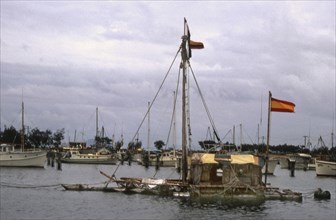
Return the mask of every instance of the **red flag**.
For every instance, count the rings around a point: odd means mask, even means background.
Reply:
[[[288,112],[292,113],[294,112],[295,104],[291,102],[277,99],[273,98],[271,98],[271,111],[276,112]]]
[[[204,47],[203,43],[202,42],[198,42],[190,40],[190,48],[193,49],[203,49]]]

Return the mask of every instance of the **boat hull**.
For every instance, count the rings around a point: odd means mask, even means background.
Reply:
[[[325,161],[317,160],[315,161],[316,167],[316,175],[319,176],[332,176],[336,177],[336,162]]]
[[[278,165],[278,160],[272,159],[271,158],[268,162],[268,170],[267,174],[270,175],[274,175],[274,173],[277,163]],[[265,174],[266,174],[266,165],[264,165],[262,169],[262,173]]]
[[[46,160],[46,153],[44,152],[8,152],[4,153],[0,153],[0,167],[39,167],[43,168],[45,164]]]

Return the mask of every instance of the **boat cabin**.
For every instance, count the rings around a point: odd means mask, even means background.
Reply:
[[[15,146],[13,145],[5,144],[1,144],[0,152],[14,152],[15,150]]]
[[[246,185],[250,186],[257,187],[262,185],[262,175],[259,157],[254,155],[240,155],[242,154],[236,155],[214,154],[204,153],[193,153],[191,160],[190,183],[194,185],[227,185],[235,183],[242,185]]]

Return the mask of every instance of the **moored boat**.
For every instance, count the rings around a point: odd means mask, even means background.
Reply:
[[[13,145],[3,144],[1,145],[0,154],[0,167],[36,167],[43,168],[45,164],[46,160],[46,152],[41,150],[26,150],[25,148],[24,131],[25,133],[24,120],[24,104],[22,101],[22,118],[21,141],[21,147],[20,151],[15,150],[15,146]]]
[[[71,150],[66,153],[62,159],[61,157],[61,162],[66,163],[87,164],[116,164],[118,160],[118,159],[115,154],[111,153],[110,151],[105,148],[103,148],[101,149],[95,153],[82,153],[81,154],[79,150]]]
[[[266,168],[265,164],[262,168],[262,173],[265,174],[267,173],[269,175],[274,175],[274,172],[276,167],[278,163],[278,160],[276,159],[270,159],[268,161],[268,165],[267,171],[266,173]]]
[[[302,170],[309,170],[308,163],[309,165],[312,158],[311,155],[303,153],[296,153],[294,154],[289,154],[285,156],[287,157],[281,157],[280,161],[280,165],[282,169],[288,169],[290,166],[290,162],[295,163],[295,169]]]
[[[319,160],[315,160],[315,165],[316,175],[319,176],[336,176],[336,162],[328,161]]]
[[[30,151],[16,151],[14,150],[14,146],[3,145],[1,146],[0,159],[0,167],[39,167],[43,168],[45,164],[46,158],[46,152],[38,150]]]
[[[181,152],[174,150],[163,150],[161,151],[149,152],[149,154],[146,152],[144,153],[140,162],[138,162],[144,166],[147,162],[149,166],[169,167],[177,167],[179,162],[178,158],[182,157],[181,156]]]

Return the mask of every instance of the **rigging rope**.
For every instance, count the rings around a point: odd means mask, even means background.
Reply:
[[[173,65],[174,64],[177,57],[182,47],[183,46],[180,46],[170,66],[160,86],[157,92],[154,97],[152,102],[151,102],[149,107],[147,111],[138,128],[134,136],[131,141],[132,142],[133,142],[139,131],[146,118],[149,113],[150,110],[158,95],[164,83],[168,76]]]
[[[207,106],[203,95],[200,89],[199,85],[197,81],[193,70],[190,64],[189,60],[188,59],[188,64],[193,76],[195,82],[200,95],[202,101],[205,109],[207,113],[209,120],[214,131],[216,137],[219,142],[221,142],[221,140],[218,135],[218,133],[213,120],[211,116],[210,112]]]
[[[180,77],[181,69],[180,67],[178,75],[178,79],[176,88],[175,92],[176,90],[174,98],[173,111],[173,112],[170,125],[167,139],[166,143],[166,147],[167,147],[170,135],[170,134],[172,127],[174,119],[174,117],[176,113],[176,107],[177,97],[179,85]]]

